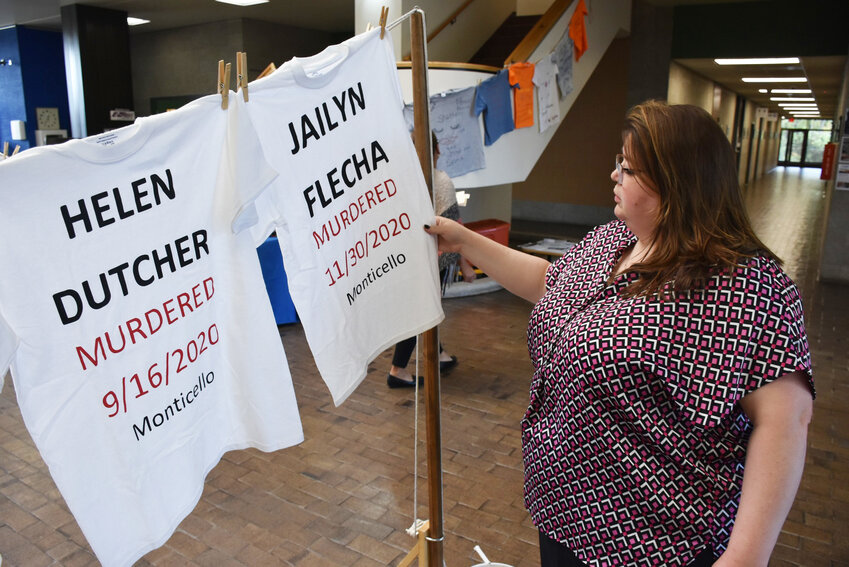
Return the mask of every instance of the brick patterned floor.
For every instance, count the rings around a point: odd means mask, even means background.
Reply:
[[[334,407],[312,361],[300,325],[286,325],[279,328],[291,366],[306,437],[301,445],[273,453],[250,450],[229,452],[210,473],[200,502],[164,546],[147,554],[137,566],[373,566],[397,564],[415,542],[404,531],[413,521],[415,393],[407,390],[389,390],[384,382],[391,354],[388,350],[372,363],[367,379],[341,407]],[[522,504],[519,422],[526,405],[530,365],[524,340],[530,305],[503,291],[445,301],[446,321],[440,329],[442,342],[461,362],[442,380],[442,427],[446,565],[475,564],[474,544],[480,544],[491,560],[518,566],[539,565],[536,533]],[[849,292],[848,286],[817,283],[816,273],[824,211],[824,184],[814,175],[818,170],[780,169],[745,190],[758,234],[785,260],[787,269],[802,288],[818,389],[805,472],[800,491],[769,565],[849,567]],[[4,567],[77,566],[98,564],[52,481],[21,420],[10,378],[0,397],[0,549]],[[418,482],[419,517],[427,517],[425,479]],[[423,441],[418,454],[420,475],[427,473]],[[424,437],[424,404],[420,405],[420,436]]]

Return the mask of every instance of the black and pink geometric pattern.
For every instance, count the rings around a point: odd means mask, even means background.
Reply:
[[[607,283],[615,263],[635,238],[620,220],[596,228],[547,272],[547,293],[535,306],[529,323],[528,344],[535,371],[530,390],[530,405],[522,423],[526,504],[536,525],[548,536],[569,546],[587,565],[684,565],[708,544],[720,553],[726,546],[739,500],[745,451],[751,425],[736,403],[746,394],[789,372],[800,370],[811,376],[811,364],[798,289],[774,261],[758,257],[746,260],[732,275],[716,275],[701,290],[680,294],[666,301],[654,297],[622,298],[619,292],[638,276],[626,273]]]

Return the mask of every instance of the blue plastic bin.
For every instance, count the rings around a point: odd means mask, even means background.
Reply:
[[[263,276],[267,291],[272,307],[277,325],[298,322],[297,312],[289,294],[287,277],[285,271],[281,251],[276,237],[270,237],[257,248]]]

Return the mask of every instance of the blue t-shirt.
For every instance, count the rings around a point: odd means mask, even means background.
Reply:
[[[485,131],[485,145],[492,145],[501,135],[514,130],[510,92],[511,88],[509,82],[507,69],[503,69],[491,78],[484,81],[477,87],[474,110],[476,115],[483,112]]]

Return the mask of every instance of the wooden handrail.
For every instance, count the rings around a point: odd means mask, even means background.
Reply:
[[[428,69],[452,69],[496,73],[502,69],[494,66],[470,63],[448,62],[444,62],[428,61]],[[396,64],[397,68],[402,69],[411,68],[412,65],[410,61],[397,61]]]
[[[526,36],[507,58],[504,63],[505,67],[514,63],[527,61],[533,52],[539,45],[562,15],[569,7],[574,0],[555,0],[554,2]]]
[[[449,25],[456,20],[456,18],[475,0],[467,0],[456,10],[441,24],[434,29],[427,37],[427,43],[431,42],[439,33]]]

